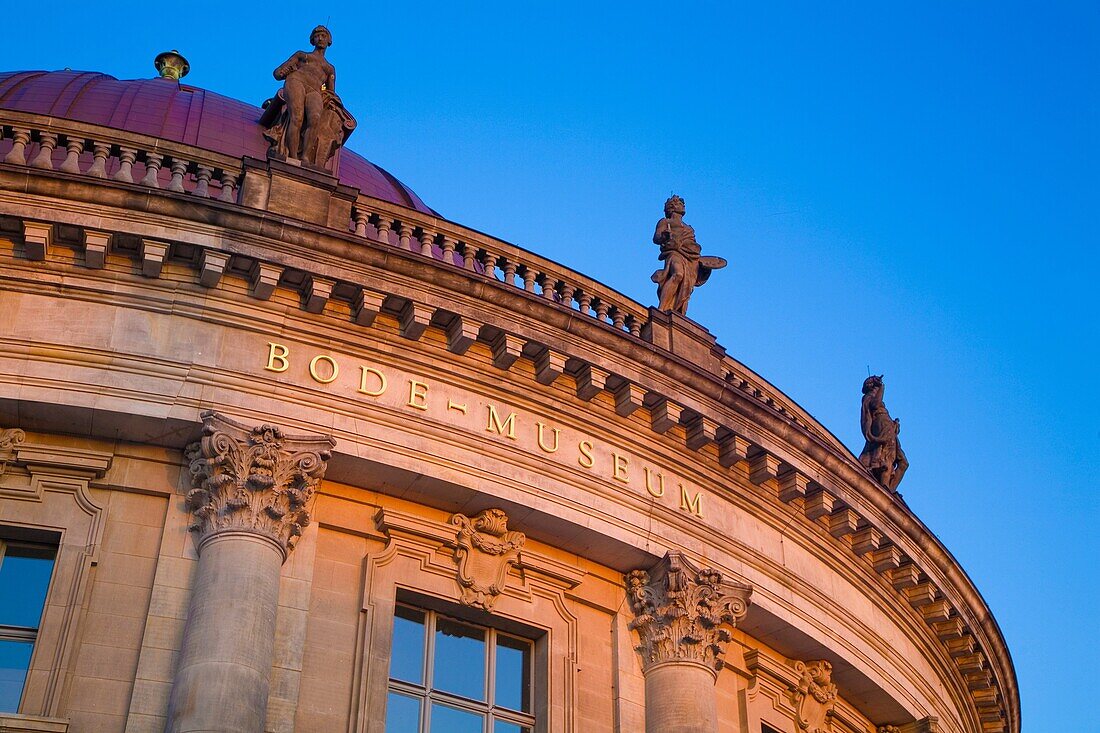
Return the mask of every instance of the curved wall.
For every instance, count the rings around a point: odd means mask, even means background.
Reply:
[[[81,489],[105,506],[119,493],[147,497],[145,509],[126,508],[160,527],[160,549],[141,548],[152,565],[140,642],[134,647],[125,730],[162,727],[196,558],[187,530],[189,480],[180,451],[198,437],[203,411],[212,408],[245,425],[276,424],[290,433],[332,435],[336,442],[309,526],[283,569],[269,725],[286,730],[382,730],[370,712],[384,705],[394,598],[415,597],[464,605],[451,558],[457,543],[450,517],[499,508],[529,542],[509,572],[495,616],[542,628],[547,687],[539,730],[637,730],[645,714],[645,682],[622,575],[678,552],[754,589],[717,680],[719,730],[794,729],[801,662],[827,660],[840,693],[831,717],[833,730],[1019,730],[1014,675],[1002,640],[977,591],[947,552],[900,500],[877,486],[836,439],[772,387],[731,358],[696,324],[642,308],[608,289],[516,248],[430,216],[258,167],[242,169],[226,202],[18,164],[0,165],[0,302],[6,333],[0,348],[0,426],[30,431],[29,444],[113,457]],[[68,689],[36,691],[40,714],[80,717],[81,671]],[[327,212],[283,207],[279,186],[329,202]],[[32,484],[38,463],[16,456],[14,472]],[[48,676],[69,661],[36,659],[34,668]]]

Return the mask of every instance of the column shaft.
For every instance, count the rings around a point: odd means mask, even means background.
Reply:
[[[691,662],[667,662],[650,667],[645,675],[646,709],[646,733],[714,733],[718,732],[714,673],[702,665]]]
[[[273,652],[282,552],[273,540],[249,532],[223,532],[202,543],[176,680],[172,690],[166,729],[168,733],[263,733]]]

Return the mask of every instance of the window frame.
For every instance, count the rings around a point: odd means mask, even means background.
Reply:
[[[0,536],[0,571],[1,571],[10,546],[24,547],[52,552],[50,575],[35,626],[23,626],[0,623],[0,642],[18,642],[31,644],[31,656],[24,674],[22,687],[19,692],[19,699],[14,710],[8,711],[0,710],[0,715],[6,712],[18,714],[22,707],[28,677],[33,666],[33,657],[49,598],[49,592],[52,585],[58,562],[59,548],[58,544]]]
[[[400,607],[424,615],[424,639],[422,651],[422,684],[392,678],[387,670],[387,698],[393,692],[418,700],[420,707],[420,733],[432,733],[431,713],[434,703],[479,715],[484,719],[483,733],[493,733],[497,722],[513,724],[530,733],[538,730],[537,703],[538,678],[536,661],[538,657],[536,650],[538,640],[531,636],[469,620],[460,616],[398,599],[394,609],[394,619]],[[435,651],[437,624],[440,618],[485,631],[485,662],[484,700],[476,700],[434,688]],[[528,712],[515,710],[495,704],[497,643],[500,636],[521,641],[528,645],[528,667],[527,672]]]

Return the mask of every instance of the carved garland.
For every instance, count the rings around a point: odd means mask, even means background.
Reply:
[[[731,639],[730,631],[747,613],[752,587],[744,584],[724,581],[720,572],[708,568],[696,569],[679,553],[671,552],[653,570],[634,570],[625,576],[628,597],[636,615],[629,627],[638,631],[641,642],[636,648],[642,657],[644,670],[657,663],[669,661],[691,661],[699,663],[714,671],[721,670],[725,643]]]
[[[210,536],[225,530],[245,530],[273,539],[288,554],[310,521],[309,504],[324,473],[335,441],[329,436],[286,436],[279,427],[264,425],[249,428],[209,411],[202,414],[204,424],[201,441],[189,445],[185,452],[194,487],[186,497],[195,518],[189,529],[197,534],[200,543]]]
[[[463,603],[489,610],[505,587],[508,569],[518,561],[518,554],[527,539],[522,532],[507,530],[507,516],[502,509],[487,509],[472,519],[460,513],[453,515],[450,522],[457,526],[455,557],[457,565],[457,580],[461,589],[461,599]]]

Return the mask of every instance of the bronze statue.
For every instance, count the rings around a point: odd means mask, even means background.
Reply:
[[[665,216],[657,224],[653,240],[661,249],[660,259],[664,261],[664,268],[655,272],[651,278],[658,286],[659,309],[686,315],[688,301],[695,287],[703,285],[709,278],[712,271],[726,266],[726,260],[719,257],[701,256],[701,249],[695,238],[694,229],[683,221],[685,206],[683,199],[673,194],[664,205]]]
[[[332,43],[331,34],[325,26],[317,26],[311,34],[310,41],[314,48],[312,52],[298,51],[274,71],[275,79],[284,81],[284,86],[276,95],[264,103],[260,124],[265,128],[264,135],[271,144],[270,154],[286,159],[297,160],[315,168],[325,168],[329,160],[344,143],[356,126],[355,120],[345,109],[335,90],[335,69],[325,58],[325,51]]]
[[[859,458],[861,463],[868,468],[877,481],[891,491],[896,491],[909,465],[898,436],[900,429],[900,421],[891,417],[883,401],[884,386],[883,377],[880,375],[867,377],[862,388],[861,430],[867,442]]]

